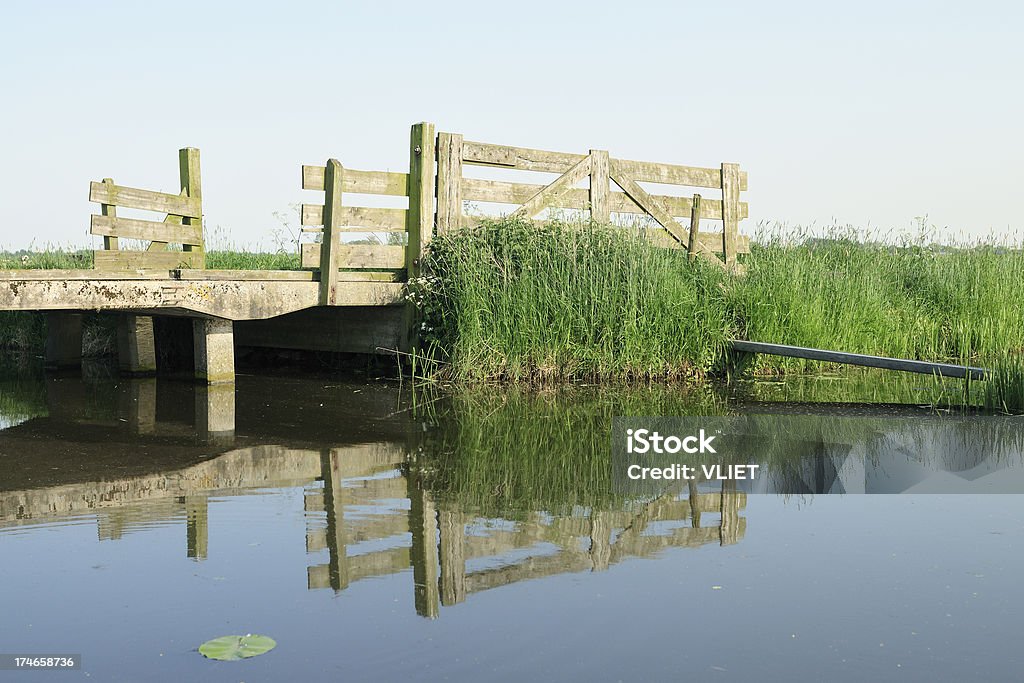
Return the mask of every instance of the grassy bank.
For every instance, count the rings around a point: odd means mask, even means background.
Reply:
[[[599,226],[551,224],[541,229],[521,221],[505,220],[435,240],[425,264],[433,275],[416,283],[410,295],[424,314],[423,336],[452,379],[463,381],[516,380],[520,381],[649,379],[701,376],[724,368],[726,340],[733,337],[906,358],[986,364],[1024,348],[1024,309],[1015,290],[1024,278],[1024,253],[982,244],[953,249],[861,242],[844,235],[796,242],[770,237],[753,246],[745,260],[746,274],[737,278],[700,262],[690,264],[683,252],[655,248],[630,231]],[[761,374],[823,370],[818,362],[759,356],[752,369]]]

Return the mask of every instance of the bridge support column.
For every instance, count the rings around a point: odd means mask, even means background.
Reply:
[[[218,319],[193,319],[195,377],[210,384],[235,382],[233,328],[233,321]]]
[[[122,372],[135,375],[153,374],[156,370],[156,358],[153,320],[152,316],[139,316],[131,314],[126,314],[118,322],[118,355],[119,367]]]
[[[80,367],[82,359],[82,324],[83,314],[76,312],[54,311],[47,313],[47,334],[45,346],[45,361],[47,368],[62,369]]]

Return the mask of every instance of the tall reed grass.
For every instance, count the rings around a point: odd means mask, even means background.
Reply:
[[[1024,254],[1019,250],[982,244],[945,247],[860,241],[846,232],[814,240],[788,240],[776,235],[762,236],[745,259],[746,275],[734,277],[700,261],[690,263],[683,252],[653,247],[636,232],[599,225],[552,223],[540,228],[523,220],[505,219],[435,239],[425,262],[430,275],[410,284],[410,298],[423,312],[423,338],[446,364],[448,375],[461,381],[508,380],[521,381],[646,379],[699,376],[723,370],[729,337],[914,359],[975,363],[1024,349],[1024,309],[1017,290],[1024,277]],[[759,374],[825,370],[817,361],[759,356],[752,367]]]
[[[410,284],[410,297],[424,312],[422,338],[446,362],[455,378],[524,381],[690,377],[700,374],[721,355],[732,325],[721,289],[727,281],[713,266],[688,264],[685,253],[653,247],[637,232],[594,225],[553,223],[538,228],[529,222],[512,220],[485,223],[476,229],[434,239],[427,260],[428,276]]]

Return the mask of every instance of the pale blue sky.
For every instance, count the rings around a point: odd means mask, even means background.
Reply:
[[[15,3],[5,7],[0,25],[0,59],[4,82],[1,247],[89,244],[87,183],[108,176],[132,186],[176,191],[178,147],[195,146],[202,150],[207,227],[222,226],[236,243],[266,242],[277,212],[308,197],[299,187],[299,165],[336,157],[353,168],[406,170],[408,125],[422,119],[475,140],[567,151],[605,148],[618,157],[708,166],[737,161],[750,173],[748,232],[758,220],[907,228],[922,214],[951,233],[977,235],[1024,229],[1017,205],[1024,143],[1020,122],[1024,106],[1024,8],[1012,2],[676,2],[582,3],[523,0],[515,2],[155,3]]]

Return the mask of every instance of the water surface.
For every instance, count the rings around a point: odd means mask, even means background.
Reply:
[[[1,652],[80,652],[82,671],[31,674],[34,680],[438,680],[825,680],[1016,679],[1024,509],[1021,496],[951,492],[995,490],[978,482],[1017,482],[1023,468],[1013,426],[987,433],[982,449],[962,447],[984,418],[940,413],[926,407],[928,387],[902,384],[869,396],[857,382],[752,384],[740,388],[614,392],[588,388],[539,395],[503,390],[454,395],[413,393],[397,384],[316,377],[242,376],[230,394],[165,380],[28,376],[0,380],[0,556],[3,560]],[[819,448],[764,456],[765,476],[749,482],[698,481],[635,499],[615,493],[609,470],[609,421],[615,415],[770,414],[816,415],[821,430],[851,415],[896,424],[875,447],[887,460],[860,457],[865,490],[907,491],[938,478],[947,494],[860,495],[851,493],[850,452]],[[280,645],[270,654],[237,664],[206,661],[195,650],[206,638],[251,632],[273,636]]]

